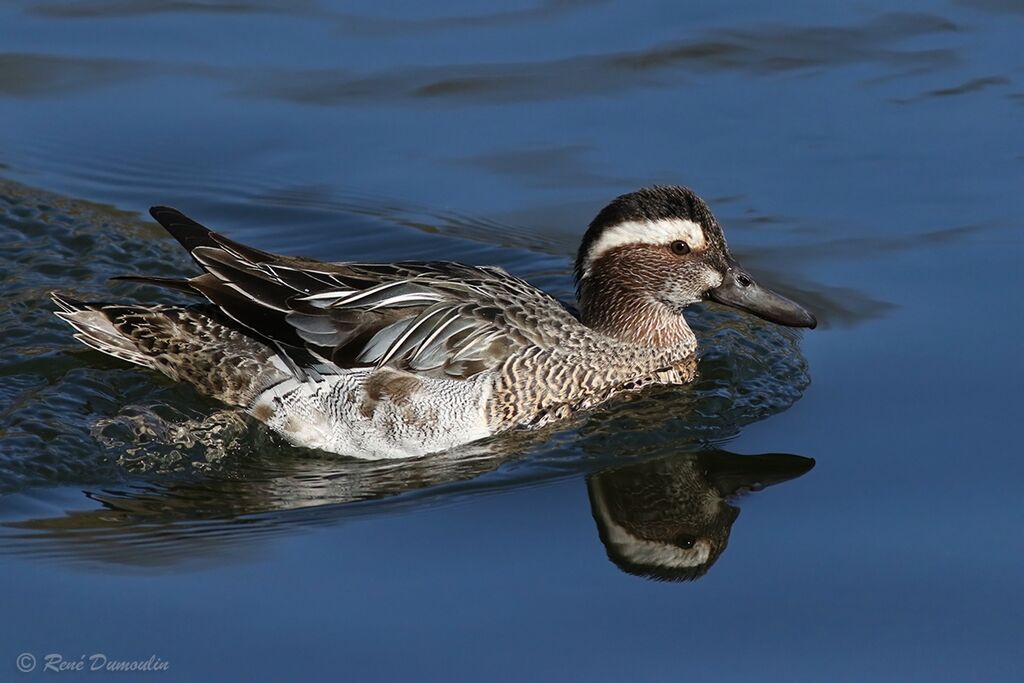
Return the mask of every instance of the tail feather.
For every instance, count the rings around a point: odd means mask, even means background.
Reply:
[[[86,302],[53,292],[52,297],[59,309],[55,314],[70,324],[76,331],[75,338],[92,348],[125,361],[158,371],[174,380],[189,382],[202,392],[234,405],[247,405],[260,391],[291,376],[286,373],[275,349],[225,323],[215,307],[208,304],[187,307],[173,306],[149,306]]]
[[[303,341],[285,319],[288,309],[284,300],[298,291],[262,269],[261,264],[278,259],[274,255],[231,241],[170,207],[152,206],[149,213],[174,237],[206,272],[189,279],[131,275],[113,278],[160,286],[204,297],[211,303],[188,306],[153,306],[87,302],[57,293],[50,294],[59,310],[54,313],[75,328],[75,338],[92,348],[131,363],[160,371],[174,380],[190,382],[200,390],[232,404],[244,405],[260,390],[295,375],[305,376],[294,360],[282,351],[282,343],[302,349]],[[259,294],[260,299],[232,282],[240,278]]]
[[[273,260],[275,256],[267,252],[243,245],[213,231],[173,208],[162,206],[150,207],[150,214],[158,222],[191,254],[201,247],[210,247],[227,250],[253,263],[260,263]]]
[[[56,312],[57,316],[69,323],[76,331],[74,337],[91,348],[132,363],[155,370],[153,359],[141,352],[133,341],[126,337],[114,326],[113,309],[124,308],[98,303],[88,303],[52,292],[51,297],[61,310]]]
[[[152,217],[162,226],[190,253],[195,249],[201,246],[218,246],[212,235],[212,231],[199,223],[191,219],[179,211],[170,207],[160,206],[152,206],[149,211]]]

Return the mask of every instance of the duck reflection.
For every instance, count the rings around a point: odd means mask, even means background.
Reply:
[[[814,467],[814,459],[795,455],[773,454],[745,456],[717,450],[693,454],[678,455],[607,470],[588,476],[587,484],[593,516],[609,559],[625,572],[660,580],[685,581],[702,577],[717,560],[727,546],[732,527],[740,510],[729,502],[734,496],[800,477]]]

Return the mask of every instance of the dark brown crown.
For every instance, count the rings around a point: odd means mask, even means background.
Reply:
[[[652,186],[619,196],[602,209],[593,220],[583,237],[577,256],[575,267],[575,277],[577,284],[583,275],[584,261],[592,246],[606,230],[626,222],[649,222],[675,218],[693,221],[701,226],[710,247],[728,256],[728,252],[721,229],[706,203],[690,189],[680,186]]]

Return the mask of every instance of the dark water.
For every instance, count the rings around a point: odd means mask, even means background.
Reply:
[[[1020,415],[1024,224],[1024,5],[1007,0],[883,4],[606,2],[601,0],[539,0],[483,6],[467,2],[378,4],[278,0],[17,0],[0,5],[0,578],[3,585],[0,678],[18,680],[18,654],[48,655],[167,661],[167,672],[110,675],[119,680],[461,679],[1020,680],[1024,622]],[[88,298],[156,300],[165,293],[105,280],[116,273],[191,273],[191,262],[143,214],[151,203],[175,205],[232,237],[265,249],[335,260],[451,259],[502,266],[569,300],[570,258],[586,222],[612,196],[653,182],[688,183],[711,202],[737,255],[765,282],[812,307],[824,325],[802,336],[719,308],[691,312],[704,348],[697,385],[649,392],[551,432],[511,437],[411,462],[367,463],[291,448],[259,426],[184,387],[86,350],[52,314],[46,293],[56,288]],[[675,571],[626,537],[708,550],[700,567]]]

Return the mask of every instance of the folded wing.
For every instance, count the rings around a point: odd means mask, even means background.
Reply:
[[[153,281],[166,286],[190,288],[204,296],[245,329],[277,347],[296,373],[313,376],[354,367],[389,366],[422,374],[465,379],[501,365],[510,355],[529,346],[544,347],[552,343],[542,332],[553,324],[577,324],[574,317],[554,299],[501,269],[444,262],[406,262],[390,264],[328,263],[276,255],[238,244],[198,224],[172,208],[154,207],[150,213],[187,249],[206,273],[185,281]]]

